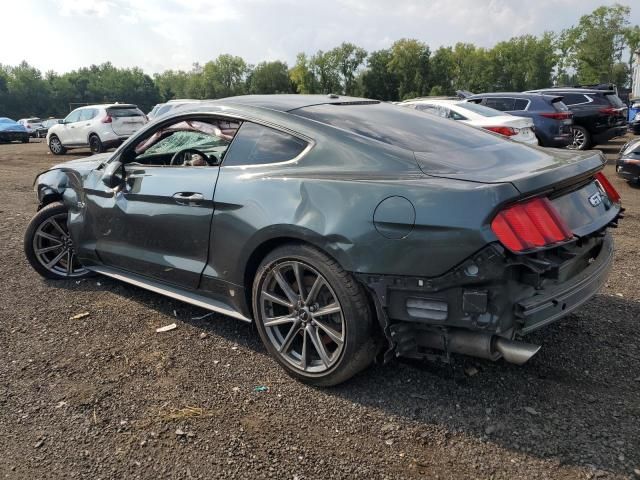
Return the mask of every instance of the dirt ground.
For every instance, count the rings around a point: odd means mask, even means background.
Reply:
[[[58,161],[88,155],[86,150],[55,159],[43,143],[0,145],[0,266],[5,273],[0,290],[0,478],[22,479],[227,478],[261,479],[365,478],[369,479],[424,478],[533,479],[640,478],[640,241],[640,190],[618,179],[611,164],[606,171],[621,193],[628,213],[615,233],[618,257],[606,288],[574,314],[529,338],[544,348],[524,367],[459,358],[453,367],[396,361],[384,367],[374,367],[336,389],[314,389],[293,381],[266,355],[254,327],[216,314],[200,320],[192,319],[208,312],[103,277],[67,282],[44,281],[29,267],[22,250],[22,235],[37,206],[31,184],[35,175]],[[605,147],[611,160],[622,144],[622,139]],[[156,333],[155,328],[175,322],[179,326],[171,332]],[[85,318],[71,318],[87,311]]]

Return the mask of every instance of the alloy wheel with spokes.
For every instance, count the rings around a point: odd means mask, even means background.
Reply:
[[[75,253],[73,241],[69,233],[67,225],[67,218],[68,214],[64,206],[60,203],[48,205],[34,217],[25,234],[25,250],[27,257],[34,268],[42,275],[48,278],[64,279],[81,277],[90,273],[80,264]]]
[[[65,149],[60,140],[57,136],[52,136],[49,140],[49,148],[51,152],[55,155],[61,155],[65,153]]]
[[[343,313],[338,299],[324,277],[309,265],[299,261],[293,260],[277,264],[268,274],[262,286],[260,297],[262,320],[268,336],[280,355],[295,367],[308,372],[322,372],[328,370],[336,363],[343,349],[345,334],[345,325]]]
[[[589,139],[587,131],[581,127],[571,126],[572,139],[572,143],[566,147],[573,150],[584,150],[588,148]]]
[[[336,385],[353,376],[372,362],[378,346],[377,337],[374,332],[368,298],[362,286],[334,260],[310,245],[288,244],[279,247],[266,256],[257,270],[252,289],[254,318],[261,337],[268,351],[289,374],[308,383],[320,386]]]

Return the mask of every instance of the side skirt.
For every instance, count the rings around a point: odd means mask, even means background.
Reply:
[[[209,310],[229,316],[247,322],[252,322],[252,319],[246,317],[232,307],[223,302],[206,297],[189,291],[174,287],[134,274],[103,266],[87,266],[86,268],[97,273],[131,284],[147,290]]]

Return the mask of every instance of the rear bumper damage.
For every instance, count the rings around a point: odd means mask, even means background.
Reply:
[[[613,238],[604,230],[576,242],[542,254],[527,256],[515,256],[508,253],[498,244],[492,244],[443,276],[436,278],[423,278],[367,275],[359,274],[359,278],[373,293],[379,317],[384,315],[380,322],[391,345],[384,359],[389,360],[393,355],[415,358],[448,357],[451,352],[493,360],[502,358],[512,363],[522,364],[537,352],[539,347],[515,339],[543,327],[569,314],[595,295],[607,279],[613,260]]]

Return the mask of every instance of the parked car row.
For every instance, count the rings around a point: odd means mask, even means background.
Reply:
[[[433,113],[483,128],[494,127],[485,121],[477,122],[465,117],[445,112],[445,102],[449,110],[465,108],[464,103],[473,103],[512,116],[530,119],[533,123],[532,129],[539,145],[546,147],[567,148],[579,150],[585,150],[614,138],[625,134],[627,128],[635,129],[635,123],[627,123],[628,108],[617,95],[616,90],[609,86],[594,86],[587,88],[578,88],[568,87],[543,89],[524,92],[504,92],[475,94],[465,91],[458,91],[459,101],[424,98],[405,101],[402,105]],[[514,129],[493,128],[493,131],[526,143],[530,143],[526,136],[520,136]],[[483,113],[490,118],[492,114],[487,109]],[[494,118],[495,122],[505,119]]]

